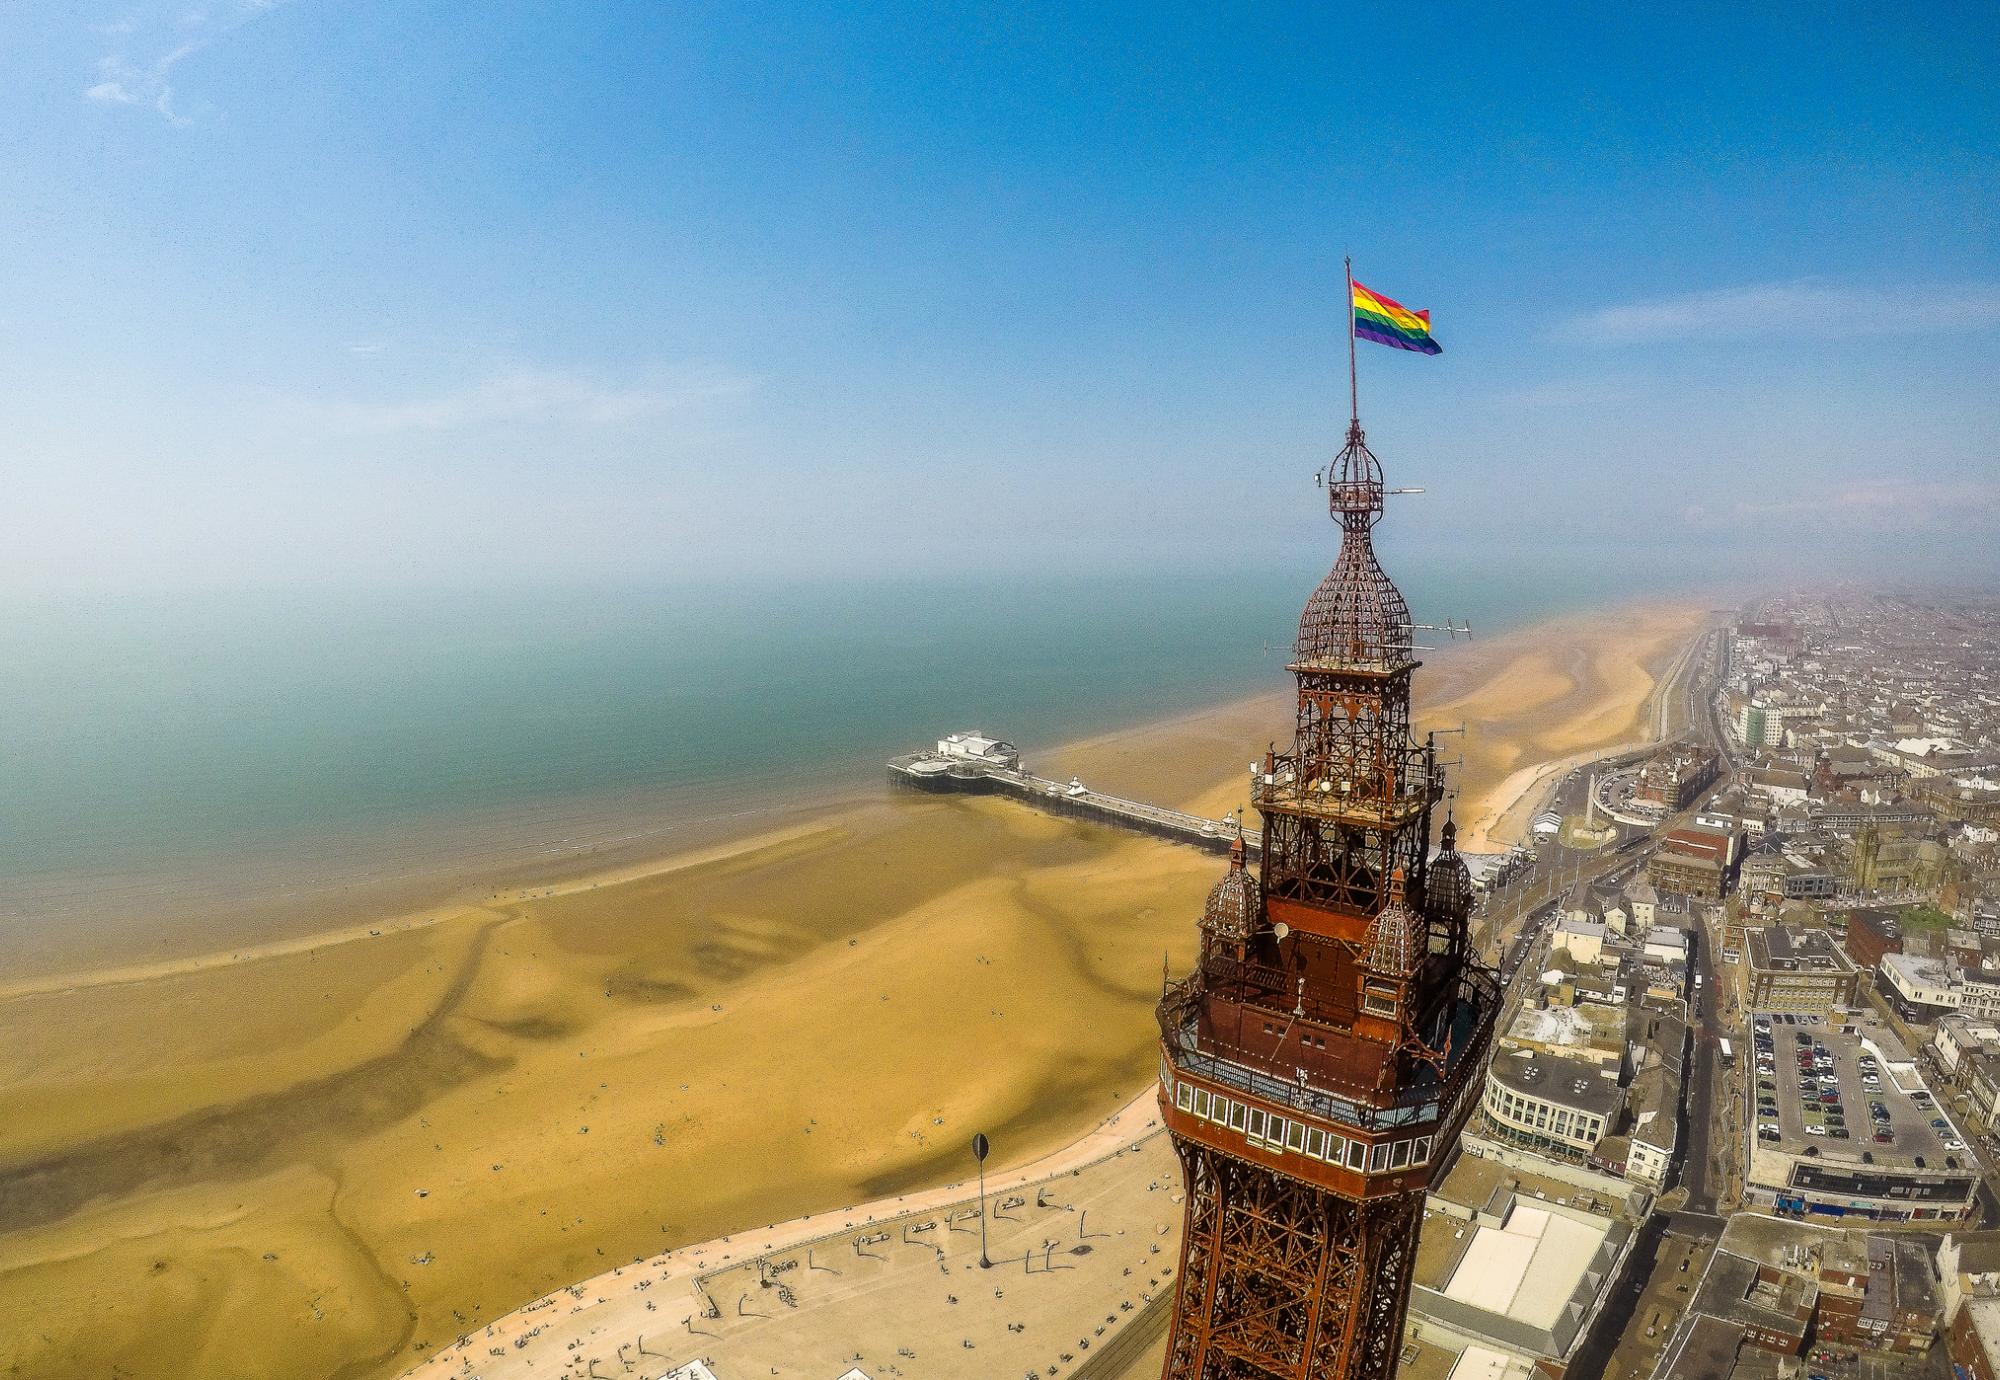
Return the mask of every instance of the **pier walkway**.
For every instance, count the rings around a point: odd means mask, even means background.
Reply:
[[[1001,751],[981,754],[944,751],[924,752],[897,758],[888,763],[889,781],[898,787],[937,793],[1005,794],[1050,813],[1088,819],[1226,854],[1238,834],[1234,820],[1216,820],[1090,789],[1075,780],[1060,782],[1032,774],[1021,767],[1009,744],[993,743]],[[1246,827],[1242,834],[1247,852],[1261,852],[1261,830]]]

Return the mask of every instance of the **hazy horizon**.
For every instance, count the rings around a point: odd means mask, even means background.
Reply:
[[[359,9],[304,0],[13,6],[0,52],[0,110],[14,134],[0,169],[0,225],[14,268],[0,311],[0,418],[11,488],[0,526],[0,590],[570,585],[1029,569],[1234,571],[1305,560],[1331,545],[1310,474],[1338,445],[1347,400],[1341,253],[1369,286],[1434,314],[1438,359],[1361,346],[1362,416],[1393,483],[1428,487],[1384,529],[1405,552],[1528,564],[1548,547],[1755,579],[1908,570],[1919,551],[1948,579],[2000,574],[2000,238],[1995,235],[1999,20],[1989,7],[1903,18],[1716,12],[1689,45],[1685,17],[1521,18],[1472,48],[1452,17],[1130,11],[1077,16],[497,4],[448,15],[406,0]]]

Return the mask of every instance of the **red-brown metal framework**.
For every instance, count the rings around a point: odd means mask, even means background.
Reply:
[[[1339,558],[1304,610],[1292,672],[1298,685],[1297,735],[1289,751],[1268,753],[1253,787],[1265,838],[1258,876],[1247,872],[1240,846],[1203,912],[1200,962],[1190,976],[1169,984],[1158,1008],[1163,1040],[1161,1102],[1186,1178],[1186,1227],[1165,1372],[1168,1380],[1373,1380],[1395,1372],[1426,1187],[1434,1166],[1468,1114],[1499,999],[1493,974],[1474,959],[1468,939],[1469,880],[1447,819],[1437,856],[1429,854],[1432,814],[1444,784],[1433,746],[1410,733],[1410,683],[1415,668],[1408,606],[1375,558],[1370,535],[1384,504],[1381,471],[1356,418],[1328,479],[1330,511],[1343,530]]]

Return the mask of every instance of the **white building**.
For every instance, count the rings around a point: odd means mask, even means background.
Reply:
[[[1602,961],[1607,930],[1602,922],[1576,919],[1571,915],[1566,915],[1554,925],[1551,947],[1566,949],[1579,964],[1596,965]]]
[[[1640,1115],[1631,1135],[1626,1171],[1628,1177],[1658,1190],[1664,1188],[1671,1159],[1676,1130],[1671,1112],[1650,1109]]]
[[[1482,1105],[1496,1129],[1517,1142],[1587,1153],[1605,1136],[1623,1101],[1615,1073],[1578,1060],[1522,1050],[1497,1051],[1489,1068]]]
[[[981,730],[950,734],[937,742],[937,754],[942,757],[967,759],[1009,769],[1019,767],[1019,753],[1013,744],[987,736]]]
[[[1664,962],[1688,963],[1690,948],[1688,932],[1680,928],[1668,926],[1654,926],[1647,931],[1643,951],[1646,958]]]
[[[1892,952],[1883,955],[1878,966],[1891,1001],[1906,1019],[1926,1019],[1949,1011],[1990,1019],[2000,1018],[2000,974],[1964,969],[1937,959]]]
[[[1633,923],[1640,929],[1646,929],[1654,925],[1658,898],[1656,889],[1642,877],[1628,885],[1624,894],[1630,908]]]
[[[1951,969],[1941,961],[1917,955],[1891,952],[1882,955],[1878,967],[1892,1002],[1897,1005],[1906,1019],[1912,1016],[1922,1017],[1959,1009],[1963,1001],[1952,979]]]

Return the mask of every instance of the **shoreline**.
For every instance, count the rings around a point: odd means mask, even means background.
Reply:
[[[427,896],[385,909],[361,898],[332,902],[325,923],[263,942],[236,943],[119,962],[63,965],[0,983],[0,1000],[131,983],[320,950],[433,926],[472,910],[567,894],[694,866],[759,848],[771,838],[809,832],[842,813],[882,802],[886,786],[835,774],[813,795],[785,794],[744,810],[669,817],[543,857],[516,853],[499,860],[473,857],[414,882]],[[1111,766],[1111,789],[1126,790],[1114,764],[1118,749],[1221,720],[1231,721],[1266,710],[1290,714],[1290,687],[1275,686],[1121,725],[1025,754],[1032,763],[1045,757],[1058,776],[1080,762]],[[1503,852],[1520,840],[1500,841],[1493,837],[1554,776],[1576,764],[1656,741],[1648,738],[1526,764],[1483,793],[1481,814],[1460,825],[1463,852]],[[1492,642],[1504,647],[1567,624],[1661,610],[1686,610],[1692,605],[1647,601],[1537,620],[1497,635]],[[1433,651],[1423,670],[1435,681],[1486,649],[1475,644],[1455,644]],[[1213,788],[1200,796],[1151,802],[1186,809],[1216,796]],[[1419,726],[1453,704],[1431,709],[1420,698],[1413,718]],[[662,839],[682,832],[693,836],[662,852]]]
[[[885,798],[879,774],[827,763],[823,775],[803,787],[753,789],[744,809],[703,811],[684,791],[552,803],[552,817],[533,805],[497,813],[508,842],[483,841],[481,815],[453,821],[433,844],[456,859],[393,871],[321,876],[277,887],[272,878],[291,875],[289,850],[273,850],[241,865],[240,892],[194,913],[186,910],[135,944],[99,938],[50,947],[40,958],[14,953],[0,969],[19,975],[0,983],[0,1000],[66,988],[115,984],[336,944],[426,926],[472,907],[515,902],[549,888],[571,889],[733,846],[748,846],[771,828],[804,828]],[[1118,747],[1270,708],[1277,729],[1290,712],[1290,686],[1275,669],[1271,686],[1025,750],[1029,761],[1064,777],[1078,761],[1110,769],[1110,789],[1186,809],[1203,800],[1161,800],[1118,774]],[[1616,616],[1693,608],[1688,602],[1638,601],[1535,619],[1486,640],[1432,649],[1418,673],[1417,725],[1435,716],[1436,682],[1496,646],[1506,648],[1542,632]],[[1465,852],[1504,852],[1513,843],[1487,839],[1547,775],[1570,763],[1570,755],[1517,769],[1504,785],[1513,797],[1494,811],[1490,787],[1481,803],[1491,826],[1462,822],[1460,836]],[[85,931],[99,920],[127,914],[131,905],[104,900],[63,918],[65,927]],[[538,818],[537,839],[520,837],[522,822]],[[257,938],[258,927],[279,930],[272,938]],[[570,831],[587,837],[568,843]]]

